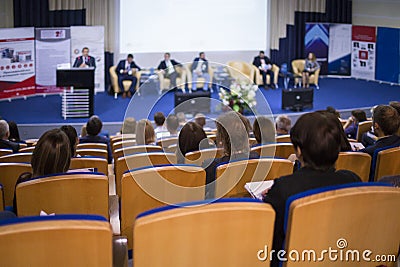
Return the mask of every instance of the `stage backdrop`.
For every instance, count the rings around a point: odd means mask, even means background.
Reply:
[[[34,27],[29,28],[16,28],[0,29],[0,99],[22,96],[25,96],[35,94],[35,58],[34,35]]]
[[[364,26],[352,26],[352,69],[351,71],[352,77],[365,79],[370,80],[375,80],[375,71],[376,49],[376,27]]]
[[[58,64],[69,64],[70,60],[70,28],[35,28],[36,62],[36,93],[40,94],[47,93],[59,93],[64,89],[56,87],[56,70]]]
[[[351,75],[351,42],[352,24],[329,24],[329,42],[328,65],[328,74],[337,75]]]
[[[400,29],[392,28],[378,27],[377,32],[376,57],[376,74],[375,79],[377,80],[389,82],[394,83],[400,83]]]
[[[305,57],[311,52],[315,54],[317,58],[318,63],[321,65],[321,69],[320,74],[324,75],[327,74],[328,68],[328,57],[329,35],[329,24],[325,23],[306,23],[305,46]]]
[[[105,90],[104,81],[104,26],[71,26],[71,56],[70,61],[72,66],[77,56],[81,55],[82,47],[89,47],[89,55],[94,57],[96,59],[95,82],[95,88],[96,92],[103,91]]]

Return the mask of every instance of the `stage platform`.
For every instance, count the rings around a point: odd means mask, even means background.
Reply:
[[[275,115],[286,114],[295,121],[299,115],[305,112],[324,109],[328,106],[332,106],[341,111],[342,118],[347,118],[352,110],[358,108],[366,110],[368,117],[370,107],[380,104],[386,104],[390,101],[400,100],[400,86],[348,78],[320,78],[320,90],[314,90],[314,99],[313,108],[297,112],[281,109],[282,88],[273,90],[261,88],[257,94],[257,101],[256,114],[271,114]],[[15,99],[10,102],[4,100],[0,102],[0,116],[7,120],[13,120],[20,126],[22,138],[37,138],[44,129],[57,127],[64,124],[72,124],[78,129],[88,120],[84,118],[78,118],[64,120],[61,115],[61,95],[52,95],[50,96],[35,96],[25,99]],[[104,127],[111,135],[118,131],[126,114],[137,119],[148,118],[152,120],[155,112],[160,111],[167,115],[174,110],[174,91],[165,92],[161,96],[154,90],[143,88],[142,95],[124,99],[120,95],[117,99],[106,93],[97,93],[95,97],[95,114],[99,116],[104,123]],[[215,118],[223,112],[218,102],[218,91],[216,87],[211,95],[210,113],[205,115],[211,118]]]

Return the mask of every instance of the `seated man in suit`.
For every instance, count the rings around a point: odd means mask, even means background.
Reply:
[[[208,72],[208,68],[209,68],[207,59],[205,58],[205,54],[204,52],[200,52],[198,57],[195,58],[191,67],[192,77],[192,90],[197,90],[197,79],[198,77],[202,77],[205,79],[205,83],[203,89],[205,91],[209,90],[208,89],[209,84],[210,80],[210,76]],[[211,87],[211,91],[212,93],[212,89]]]
[[[112,153],[110,144],[110,140],[106,137],[98,135],[101,131],[102,127],[102,122],[98,116],[94,115],[89,118],[89,119],[86,125],[86,127],[87,135],[79,139],[79,143],[102,143],[107,145],[108,157],[108,163],[111,164],[112,162]]]
[[[273,84],[274,76],[274,74],[272,70],[272,63],[270,59],[266,56],[265,55],[264,51],[260,51],[258,56],[255,57],[253,61],[253,65],[257,67],[263,79],[263,85],[265,88],[269,87],[274,88],[277,86]],[[266,75],[269,74],[270,76],[270,83],[271,84],[267,85],[267,80]]]
[[[135,89],[137,82],[136,71],[140,71],[141,69],[133,60],[133,55],[129,53],[126,60],[121,60],[118,64],[116,70],[118,77],[118,84],[120,88],[121,92],[123,92],[123,98],[127,97],[126,96],[130,97],[135,93]],[[128,92],[125,92],[124,88],[123,83],[124,80],[128,80],[132,81],[131,85]]]
[[[73,67],[78,68],[84,68],[91,67],[96,68],[95,58],[89,55],[89,49],[88,47],[84,47],[82,50],[82,55],[77,57],[74,62]]]
[[[13,151],[13,153],[17,153],[19,149],[19,144],[8,140],[9,134],[10,134],[9,129],[9,124],[4,120],[0,120],[0,149],[8,149]]]
[[[157,68],[157,69],[163,73],[164,77],[170,79],[170,88],[175,88],[176,86],[176,80],[179,75],[179,74],[176,69],[176,66],[182,66],[182,65],[173,59],[170,59],[170,52],[169,54],[168,52],[164,54],[164,60],[160,62],[160,63]],[[163,89],[165,88],[160,88]]]

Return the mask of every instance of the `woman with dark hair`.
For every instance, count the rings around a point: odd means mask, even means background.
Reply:
[[[9,128],[9,135],[8,140],[13,142],[20,143],[26,143],[25,141],[20,139],[19,131],[16,122],[12,121],[10,121],[8,122]]]
[[[264,202],[271,204],[275,210],[276,216],[274,231],[274,236],[272,249],[276,251],[281,250],[285,236],[283,228],[286,201],[291,196],[309,190],[322,187],[357,182],[361,182],[360,178],[351,171],[342,170],[336,171],[334,166],[342,146],[342,135],[343,130],[336,116],[325,111],[326,112],[313,112],[302,115],[297,121],[291,130],[290,137],[295,149],[296,155],[302,166],[299,170],[292,174],[275,179],[272,188],[264,193]],[[273,257],[271,266],[278,266],[279,264],[277,257]]]
[[[253,125],[253,133],[258,145],[262,144],[275,143],[275,127],[272,121],[266,116],[259,116],[255,118]]]
[[[176,152],[178,164],[182,164],[185,162],[185,158],[186,153],[201,150],[209,147],[208,142],[207,136],[202,127],[198,124],[194,122],[189,122],[184,125],[179,134],[178,141],[178,147]],[[204,144],[204,147],[199,147],[202,145]]]
[[[142,119],[137,123],[136,128],[136,144],[139,145],[155,145],[156,139],[155,131],[150,121],[146,119]]]
[[[76,148],[79,143],[79,140],[76,129],[73,126],[69,125],[65,125],[60,128],[61,132],[62,131],[66,134],[68,138],[70,143],[71,157],[75,157],[76,155]]]
[[[367,120],[366,114],[365,111],[358,109],[356,110],[354,110],[350,113],[352,114],[348,119],[343,128],[347,137],[352,139],[356,139],[357,137],[358,125],[359,123]]]

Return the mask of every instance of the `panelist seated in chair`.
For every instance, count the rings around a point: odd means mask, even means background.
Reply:
[[[82,50],[82,55],[77,57],[73,65],[74,68],[86,68],[91,67],[96,68],[95,58],[89,55],[89,49],[88,47],[84,47]]]
[[[303,87],[308,88],[309,86],[309,76],[315,73],[320,67],[319,63],[317,62],[316,57],[314,53],[309,53],[305,61],[304,69],[302,73],[302,77]]]
[[[208,68],[209,68],[208,62],[206,58],[205,59],[205,54],[204,52],[200,52],[198,57],[195,58],[191,67],[192,77],[192,90],[197,90],[197,78],[202,76],[205,80],[203,90],[207,92],[208,88],[210,80],[210,76]]]
[[[258,68],[263,80],[263,86],[266,87],[276,88],[277,86],[272,83],[274,79],[274,73],[272,70],[272,65],[273,65],[270,59],[266,56],[265,55],[264,51],[260,51],[258,56],[255,57],[252,64]],[[267,74],[270,75],[270,84],[267,84]]]
[[[135,92],[136,83],[137,83],[136,71],[140,71],[141,69],[133,60],[133,55],[129,53],[126,60],[121,60],[118,64],[116,70],[118,77],[118,84],[120,89],[123,93],[123,97],[125,98],[126,96],[131,97]],[[125,92],[123,84],[124,79],[125,80],[133,81],[132,82],[128,92]]]
[[[157,68],[163,75],[163,77],[169,79],[170,81],[170,88],[174,88],[177,86],[176,81],[177,79],[180,75],[177,69],[177,67],[182,67],[182,64],[170,58],[172,56],[168,52],[164,54],[164,60],[161,61]]]

